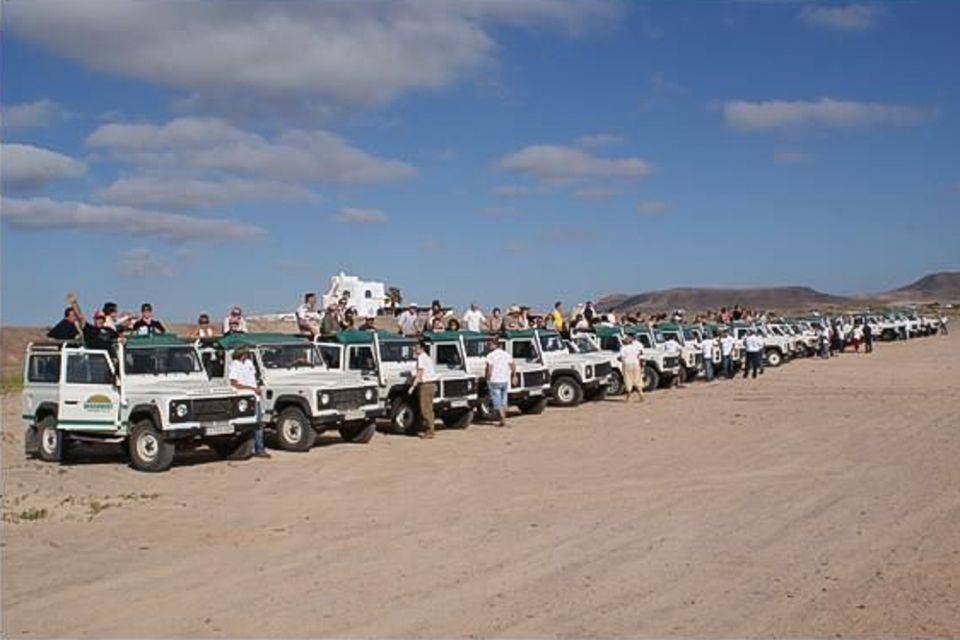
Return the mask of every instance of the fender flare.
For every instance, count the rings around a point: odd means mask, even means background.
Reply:
[[[290,406],[296,406],[302,410],[309,420],[312,414],[308,400],[302,396],[296,395],[281,395],[274,399],[271,412],[274,417],[286,408]]]
[[[550,377],[551,384],[555,381],[557,377],[561,376],[565,376],[572,377],[576,380],[578,384],[583,385],[583,380],[580,374],[574,369],[559,369],[551,372]]]
[[[44,418],[52,414],[56,419],[58,416],[58,407],[56,403],[48,401],[40,403],[34,413],[34,425],[38,424]]]
[[[159,409],[156,405],[148,404],[138,404],[131,409],[125,422],[132,427],[133,424],[139,416],[145,416],[149,418],[157,429],[162,429],[163,424]]]

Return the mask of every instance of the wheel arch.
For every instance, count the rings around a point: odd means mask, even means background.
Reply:
[[[158,429],[162,429],[162,420],[158,406],[147,404],[140,404],[134,406],[131,410],[127,421],[131,426],[136,423],[144,419],[150,420],[154,427]]]
[[[52,415],[56,419],[58,416],[58,408],[56,403],[51,402],[42,402],[37,408],[34,414],[34,422],[37,424],[44,419]]]
[[[583,381],[581,375],[574,369],[560,369],[552,371],[550,379],[552,384],[560,377],[572,377],[578,384],[582,385]]]
[[[308,418],[311,414],[310,405],[305,397],[294,395],[283,395],[278,397],[274,400],[273,409],[273,414],[276,415],[290,407],[295,406],[301,410]]]

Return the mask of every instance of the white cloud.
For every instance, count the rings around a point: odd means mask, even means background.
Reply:
[[[335,221],[341,224],[364,225],[389,223],[389,217],[382,211],[371,209],[366,209],[346,207],[339,210],[333,217]]]
[[[151,250],[142,247],[128,250],[121,253],[118,258],[117,265],[118,272],[124,276],[138,278],[172,277],[176,274],[171,267]]]
[[[68,230],[94,233],[99,235],[112,234],[157,238],[171,242],[213,242],[247,240],[256,238],[265,233],[261,228],[230,220],[193,217],[179,214],[157,212],[122,206],[98,205],[41,198],[24,199],[6,198],[4,202],[4,218],[12,228],[35,231]]]
[[[582,147],[589,148],[595,148],[623,143],[623,138],[618,135],[606,133],[598,133],[580,136],[577,140],[577,144]]]
[[[918,107],[866,102],[845,101],[825,97],[812,101],[798,101],[776,100],[758,101],[732,100],[723,104],[722,111],[725,124],[741,131],[764,131],[803,127],[828,127],[845,128],[886,125],[893,126],[903,126],[919,124],[935,117],[935,111]]]
[[[800,19],[809,26],[841,31],[856,32],[866,31],[875,27],[879,18],[886,12],[886,8],[877,4],[851,4],[843,6],[818,6],[810,5],[802,8],[799,15]]]
[[[5,189],[16,192],[41,189],[56,181],[80,177],[86,173],[87,167],[84,163],[54,151],[24,144],[3,144],[0,150],[2,157],[2,177]]]
[[[350,184],[380,183],[414,176],[418,172],[413,166],[400,161],[380,158],[351,145],[337,135],[321,130],[309,131],[293,130],[282,133],[272,141],[258,134],[242,130],[221,119],[214,118],[184,117],[162,125],[144,124],[106,124],[94,131],[86,140],[91,147],[105,149],[113,159],[147,167],[157,167],[241,173],[287,181]]]
[[[202,97],[220,95],[226,103],[246,95],[280,97],[311,104],[311,99],[337,105],[366,105],[384,103],[407,91],[439,88],[495,61],[497,47],[493,28],[503,25],[525,28],[556,28],[574,34],[622,13],[615,4],[595,1],[547,0],[462,1],[410,0],[391,2],[245,2],[239,10],[235,2],[212,0],[201,2],[139,2],[135,0],[115,0],[111,2],[63,2],[59,0],[33,0],[5,5],[5,25],[20,37],[95,69],[193,92]]]
[[[797,164],[806,162],[808,158],[807,154],[796,150],[776,150],[773,155],[774,162],[778,164]]]
[[[126,206],[180,210],[216,207],[236,202],[315,202],[322,200],[320,196],[304,188],[275,181],[250,179],[228,179],[222,181],[160,176],[136,176],[120,178],[108,186],[97,191],[96,199]]]
[[[32,102],[8,105],[3,108],[3,126],[10,128],[36,128],[49,126],[60,120],[68,119],[72,114],[55,101],[48,99],[43,99]]]
[[[565,181],[589,178],[619,178],[636,179],[647,175],[653,170],[653,166],[645,160],[634,157],[614,159],[602,158],[577,148],[554,145],[532,145],[505,157],[500,162],[500,167],[506,170],[532,174],[549,181]]]
[[[637,203],[636,207],[636,212],[641,215],[651,215],[664,213],[669,209],[669,205],[667,203],[660,201],[645,201]]]

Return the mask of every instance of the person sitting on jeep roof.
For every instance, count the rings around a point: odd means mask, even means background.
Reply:
[[[166,329],[164,325],[153,316],[152,304],[144,302],[141,306],[141,317],[135,321],[133,325],[133,332],[138,335],[149,335],[166,333]]]
[[[320,316],[316,309],[316,302],[317,298],[315,293],[309,292],[304,295],[304,303],[297,308],[295,315],[299,330],[312,338],[316,338],[321,333],[321,321]]]
[[[46,333],[47,337],[58,340],[70,340],[75,338],[80,335],[81,331],[78,317],[74,308],[71,306],[65,309],[63,318]]]
[[[113,328],[107,325],[107,316],[101,309],[94,313],[93,320],[93,324],[83,322],[83,331],[84,343],[87,348],[92,349],[104,350],[112,352],[114,345],[119,338],[118,332]]]
[[[335,303],[331,303],[327,308],[323,316],[321,324],[321,332],[325,335],[335,335],[340,329],[340,325],[339,306]]]
[[[215,334],[214,330],[210,323],[209,315],[205,313],[201,313],[198,317],[197,323],[188,336],[195,339],[213,337]]]
[[[376,331],[375,322],[375,318],[372,316],[368,316],[363,319],[363,323],[359,326],[359,330],[364,331]]]
[[[223,333],[226,334],[233,332],[234,333],[247,333],[248,330],[246,320],[243,316],[242,309],[238,306],[234,306],[223,320]]]
[[[500,307],[494,307],[491,312],[491,314],[486,323],[487,327],[487,330],[493,333],[498,333],[503,330],[504,321]]]
[[[479,308],[478,303],[471,303],[470,308],[463,314],[463,321],[466,325],[468,330],[474,332],[480,332],[483,324],[485,320],[483,312]]]
[[[398,328],[401,335],[408,336],[413,336],[417,334],[417,326],[418,316],[416,304],[410,304],[407,309],[400,314],[397,319]]]
[[[446,330],[455,332],[461,330],[460,322],[455,317],[451,317],[448,321],[446,325]]]

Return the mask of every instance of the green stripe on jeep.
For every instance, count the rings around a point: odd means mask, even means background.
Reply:
[[[69,425],[110,425],[112,426],[116,423],[112,420],[92,420],[72,419],[70,420],[58,420],[58,424]]]
[[[33,420],[35,416],[31,414],[22,414],[21,417],[22,419],[29,420]]]

